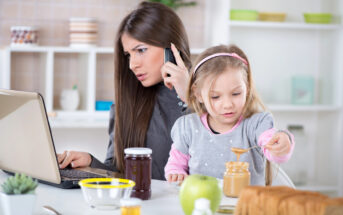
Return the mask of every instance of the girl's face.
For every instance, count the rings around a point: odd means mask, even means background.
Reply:
[[[243,113],[243,109],[245,105],[246,101],[247,89],[243,76],[243,72],[239,69],[226,68],[224,72],[217,77],[213,82],[212,86],[211,88],[211,84],[204,84],[207,83],[211,83],[211,77],[205,78],[203,86],[201,90],[197,97],[200,102],[204,103],[208,113],[208,122],[211,128],[216,131],[220,133],[226,132],[232,128],[236,124],[240,117]]]
[[[135,39],[128,34],[124,33],[121,38],[122,43],[125,55],[129,56],[129,66],[130,68],[144,87],[149,87],[154,85],[162,81],[161,67],[164,63],[163,57],[164,55],[164,49],[160,47],[150,45]]]

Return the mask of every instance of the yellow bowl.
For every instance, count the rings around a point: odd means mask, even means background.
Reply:
[[[256,21],[258,17],[258,12],[255,10],[249,10],[235,9],[231,9],[230,12],[230,18],[231,20],[246,21]]]
[[[259,15],[259,20],[264,21],[280,22],[284,22],[286,17],[286,14],[284,13],[278,13],[264,12],[260,12]]]
[[[328,24],[332,22],[332,14],[330,13],[304,13],[304,18],[306,23],[324,24]]]
[[[84,179],[79,182],[83,195],[85,201],[90,207],[102,210],[109,210],[118,209],[120,206],[120,199],[125,198],[129,198],[131,194],[132,189],[135,185],[134,181],[126,179],[114,178],[90,178],[88,179]]]

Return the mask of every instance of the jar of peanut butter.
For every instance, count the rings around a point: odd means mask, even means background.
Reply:
[[[224,175],[223,182],[223,191],[226,196],[231,197],[238,197],[242,189],[247,186],[250,185],[250,180],[249,163],[245,162],[232,162],[232,161],[226,163],[226,171]]]

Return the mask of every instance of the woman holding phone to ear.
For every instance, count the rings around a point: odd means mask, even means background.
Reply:
[[[111,106],[109,129],[110,139],[105,162],[100,162],[88,152],[66,151],[62,154],[58,154],[58,160],[60,168],[64,168],[70,164],[74,168],[88,166],[116,171],[123,173],[125,169],[124,156],[124,149],[130,147],[147,147],[152,149],[152,178],[164,180],[164,167],[167,162],[172,142],[170,135],[171,129],[176,119],[185,114],[185,96],[189,76],[188,72],[191,66],[189,45],[185,29],[180,19],[173,10],[160,3],[142,2],[139,6],[125,17],[120,24],[115,43],[115,105]],[[164,50],[167,46],[172,49],[177,65],[170,62],[164,63]]]

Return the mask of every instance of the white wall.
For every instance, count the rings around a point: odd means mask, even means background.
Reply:
[[[107,133],[107,128],[53,128],[52,131],[55,145],[57,153],[63,153],[64,150],[73,150],[80,151],[89,152],[101,161],[105,160],[109,137]]]

